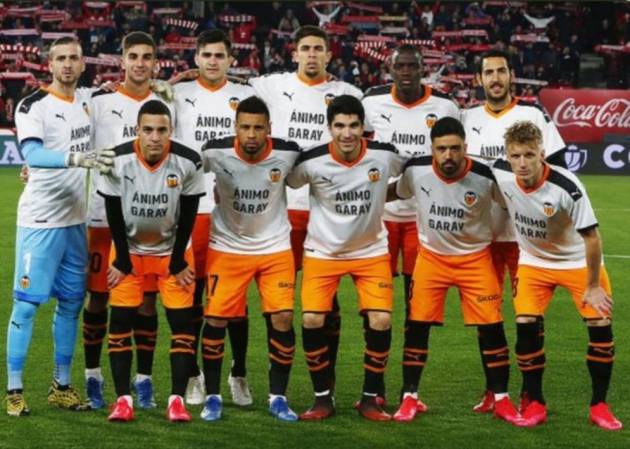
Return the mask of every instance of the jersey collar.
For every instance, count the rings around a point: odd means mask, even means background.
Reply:
[[[328,81],[329,77],[329,76],[330,75],[326,74],[321,78],[316,80],[312,80],[302,76],[297,72],[295,72],[297,77],[299,81],[306,85],[311,87],[314,86],[322,84]]]
[[[41,89],[59,99],[65,102],[72,103],[74,102],[74,96],[67,96],[63,94],[56,91],[52,90],[51,86],[46,86],[41,88]]]
[[[534,186],[530,187],[525,186],[519,178],[516,179],[517,184],[521,190],[525,193],[531,193],[539,189],[545,182],[548,178],[550,174],[550,168],[548,164],[544,163],[543,173],[540,179]]]
[[[447,184],[451,184],[457,182],[465,177],[472,168],[472,159],[466,156],[465,159],[465,167],[461,174],[453,178],[448,178],[443,176],[440,172],[436,162],[433,157],[432,166],[433,170],[437,177],[442,181]]]
[[[391,94],[392,98],[395,103],[404,107],[410,109],[423,103],[431,96],[432,89],[428,86],[422,86],[424,92],[422,97],[412,103],[405,103],[398,99],[396,93],[396,86],[392,84]]]
[[[137,101],[142,101],[146,99],[150,96],[152,92],[151,89],[147,89],[147,91],[145,95],[138,95],[131,92],[122,85],[119,85],[116,90],[119,93]]]
[[[365,138],[361,138],[361,147],[360,152],[357,158],[353,161],[346,161],[340,158],[339,157],[334,149],[332,140],[328,145],[328,150],[333,160],[347,167],[351,167],[357,164],[362,160],[365,155],[367,151],[367,141]]]
[[[164,162],[168,157],[170,153],[171,145],[172,141],[169,140],[166,150],[163,155],[162,159],[153,165],[148,164],[144,158],[140,150],[139,139],[136,139],[133,143],[133,147],[137,157],[140,162],[145,169],[152,173],[156,171],[162,166]]]
[[[240,159],[247,163],[251,164],[255,164],[262,161],[268,157],[272,150],[272,141],[270,137],[268,137],[266,146],[259,156],[259,157],[254,160],[247,159],[247,158],[241,149],[239,140],[236,137],[234,140],[234,148],[237,155]]]
[[[215,92],[219,90],[224,87],[227,83],[227,79],[224,79],[219,85],[213,86],[209,84],[200,77],[197,78],[197,83],[202,87],[205,89],[209,90],[211,92]]]
[[[491,116],[495,118],[498,118],[504,115],[512,109],[514,108],[518,101],[518,97],[513,97],[512,101],[504,108],[501,110],[497,112],[494,111],[489,108],[487,102],[484,104],[484,108],[487,113]]]

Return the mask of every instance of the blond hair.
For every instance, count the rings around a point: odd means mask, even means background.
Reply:
[[[518,121],[509,127],[504,134],[505,144],[506,149],[513,144],[518,144],[530,146],[542,146],[543,140],[541,130],[532,121]]]

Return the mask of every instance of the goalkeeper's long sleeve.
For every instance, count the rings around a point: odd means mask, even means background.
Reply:
[[[67,168],[67,152],[52,150],[44,147],[42,140],[31,138],[22,142],[21,149],[21,153],[29,167],[38,168]]]

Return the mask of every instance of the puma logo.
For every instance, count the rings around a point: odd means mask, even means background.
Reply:
[[[220,347],[216,347],[204,345],[203,348],[204,352],[217,354],[221,354],[223,352]]]
[[[113,110],[111,111],[113,115],[117,115],[118,117],[122,119],[122,116],[123,110],[117,111],[115,110]]]
[[[605,355],[609,356],[613,356],[614,355],[614,351],[611,349],[593,348],[595,352]]]
[[[392,114],[388,115],[390,116],[383,115],[385,114],[380,114],[381,117],[389,123],[391,123],[391,120]]]
[[[421,191],[425,193],[428,197],[430,197],[430,193],[431,189],[428,189],[428,191],[425,187],[421,187]]]
[[[184,346],[188,348],[192,348],[192,341],[183,340],[179,339],[175,339],[174,342],[177,345]]]
[[[186,98],[185,97],[185,102],[189,103],[193,106],[191,107],[195,107],[195,104],[197,100],[196,98],[191,100],[192,99]]]
[[[15,326],[17,329],[21,329],[20,323],[19,325],[17,322],[16,322],[12,320],[11,323],[11,325]]]
[[[477,128],[473,127],[472,126],[472,130],[476,132],[479,136],[480,135],[482,127]]]
[[[385,367],[387,363],[388,359],[388,357],[383,357],[385,358],[379,359],[374,357],[370,357],[370,360],[373,364],[378,365]]]
[[[508,192],[504,191],[503,194],[511,201],[512,201],[513,195],[510,195]]]
[[[55,114],[55,117],[58,118],[62,119],[65,123],[66,120],[64,114]]]
[[[332,184],[332,179],[328,178],[324,176],[322,176],[322,180],[330,184]]]
[[[133,178],[126,175],[124,175],[124,179],[127,180],[133,184],[135,184],[135,177],[133,177]]]
[[[291,102],[292,100],[293,95],[294,97],[294,93],[288,94],[290,93],[284,92],[283,91],[283,95],[287,97]]]
[[[225,168],[223,168],[223,172],[230,176],[230,177],[234,177],[233,176],[232,172],[231,172]]]

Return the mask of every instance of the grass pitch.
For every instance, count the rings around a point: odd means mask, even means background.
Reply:
[[[483,378],[474,329],[464,328],[455,293],[449,295],[445,326],[432,331],[428,366],[423,373],[420,394],[430,410],[411,424],[365,422],[351,406],[361,392],[363,336],[352,283],[345,279],[340,290],[343,323],[340,357],[337,370],[337,416],[322,423],[279,423],[267,414],[267,364],[264,320],[260,317],[257,294],[253,288],[250,292],[250,341],[248,359],[248,377],[254,394],[254,406],[244,409],[231,405],[226,379],[230,356],[227,351],[222,385],[225,407],[223,421],[207,424],[197,417],[202,407],[191,407],[195,419],[190,425],[174,425],[165,421],[164,414],[169,388],[167,325],[162,312],[154,373],[158,409],[150,411],[137,410],[136,421],[126,424],[111,424],[106,421],[107,411],[73,413],[50,408],[45,401],[53,367],[52,356],[51,321],[54,301],[40,308],[26,368],[25,391],[33,415],[26,418],[9,418],[0,411],[0,448],[120,448],[131,447],[174,448],[187,447],[290,448],[365,447],[410,448],[588,448],[597,447],[626,449],[630,447],[630,429],[610,434],[589,424],[587,418],[590,395],[590,382],[585,364],[587,333],[567,293],[559,290],[546,316],[546,339],[547,365],[544,387],[549,410],[549,422],[535,429],[517,429],[490,417],[477,415],[470,411],[483,389]],[[630,428],[630,355],[630,307],[627,302],[630,295],[630,234],[627,227],[630,222],[630,179],[623,177],[583,176],[601,225],[608,270],[612,280],[616,303],[614,327],[617,355],[609,401],[618,417]],[[0,228],[3,237],[0,241],[0,289],[3,299],[0,303],[0,326],[4,335],[11,308],[16,206],[22,187],[17,178],[17,169],[0,169],[0,191],[4,193],[0,209]],[[401,382],[402,310],[402,284],[397,278],[392,353],[386,379],[390,404],[387,408],[393,412]],[[296,313],[298,348],[288,393],[291,405],[299,413],[312,404],[311,385],[301,349],[299,317]],[[505,298],[506,329],[512,356],[515,340],[514,316],[509,294]],[[74,383],[83,390],[83,348],[78,345],[74,367]],[[103,358],[108,402],[113,402],[114,395],[106,352]],[[521,377],[513,362],[510,386],[513,400],[518,396]],[[1,385],[6,385],[6,368],[3,362],[0,367]],[[6,338],[0,338],[0,351],[5,354]]]

